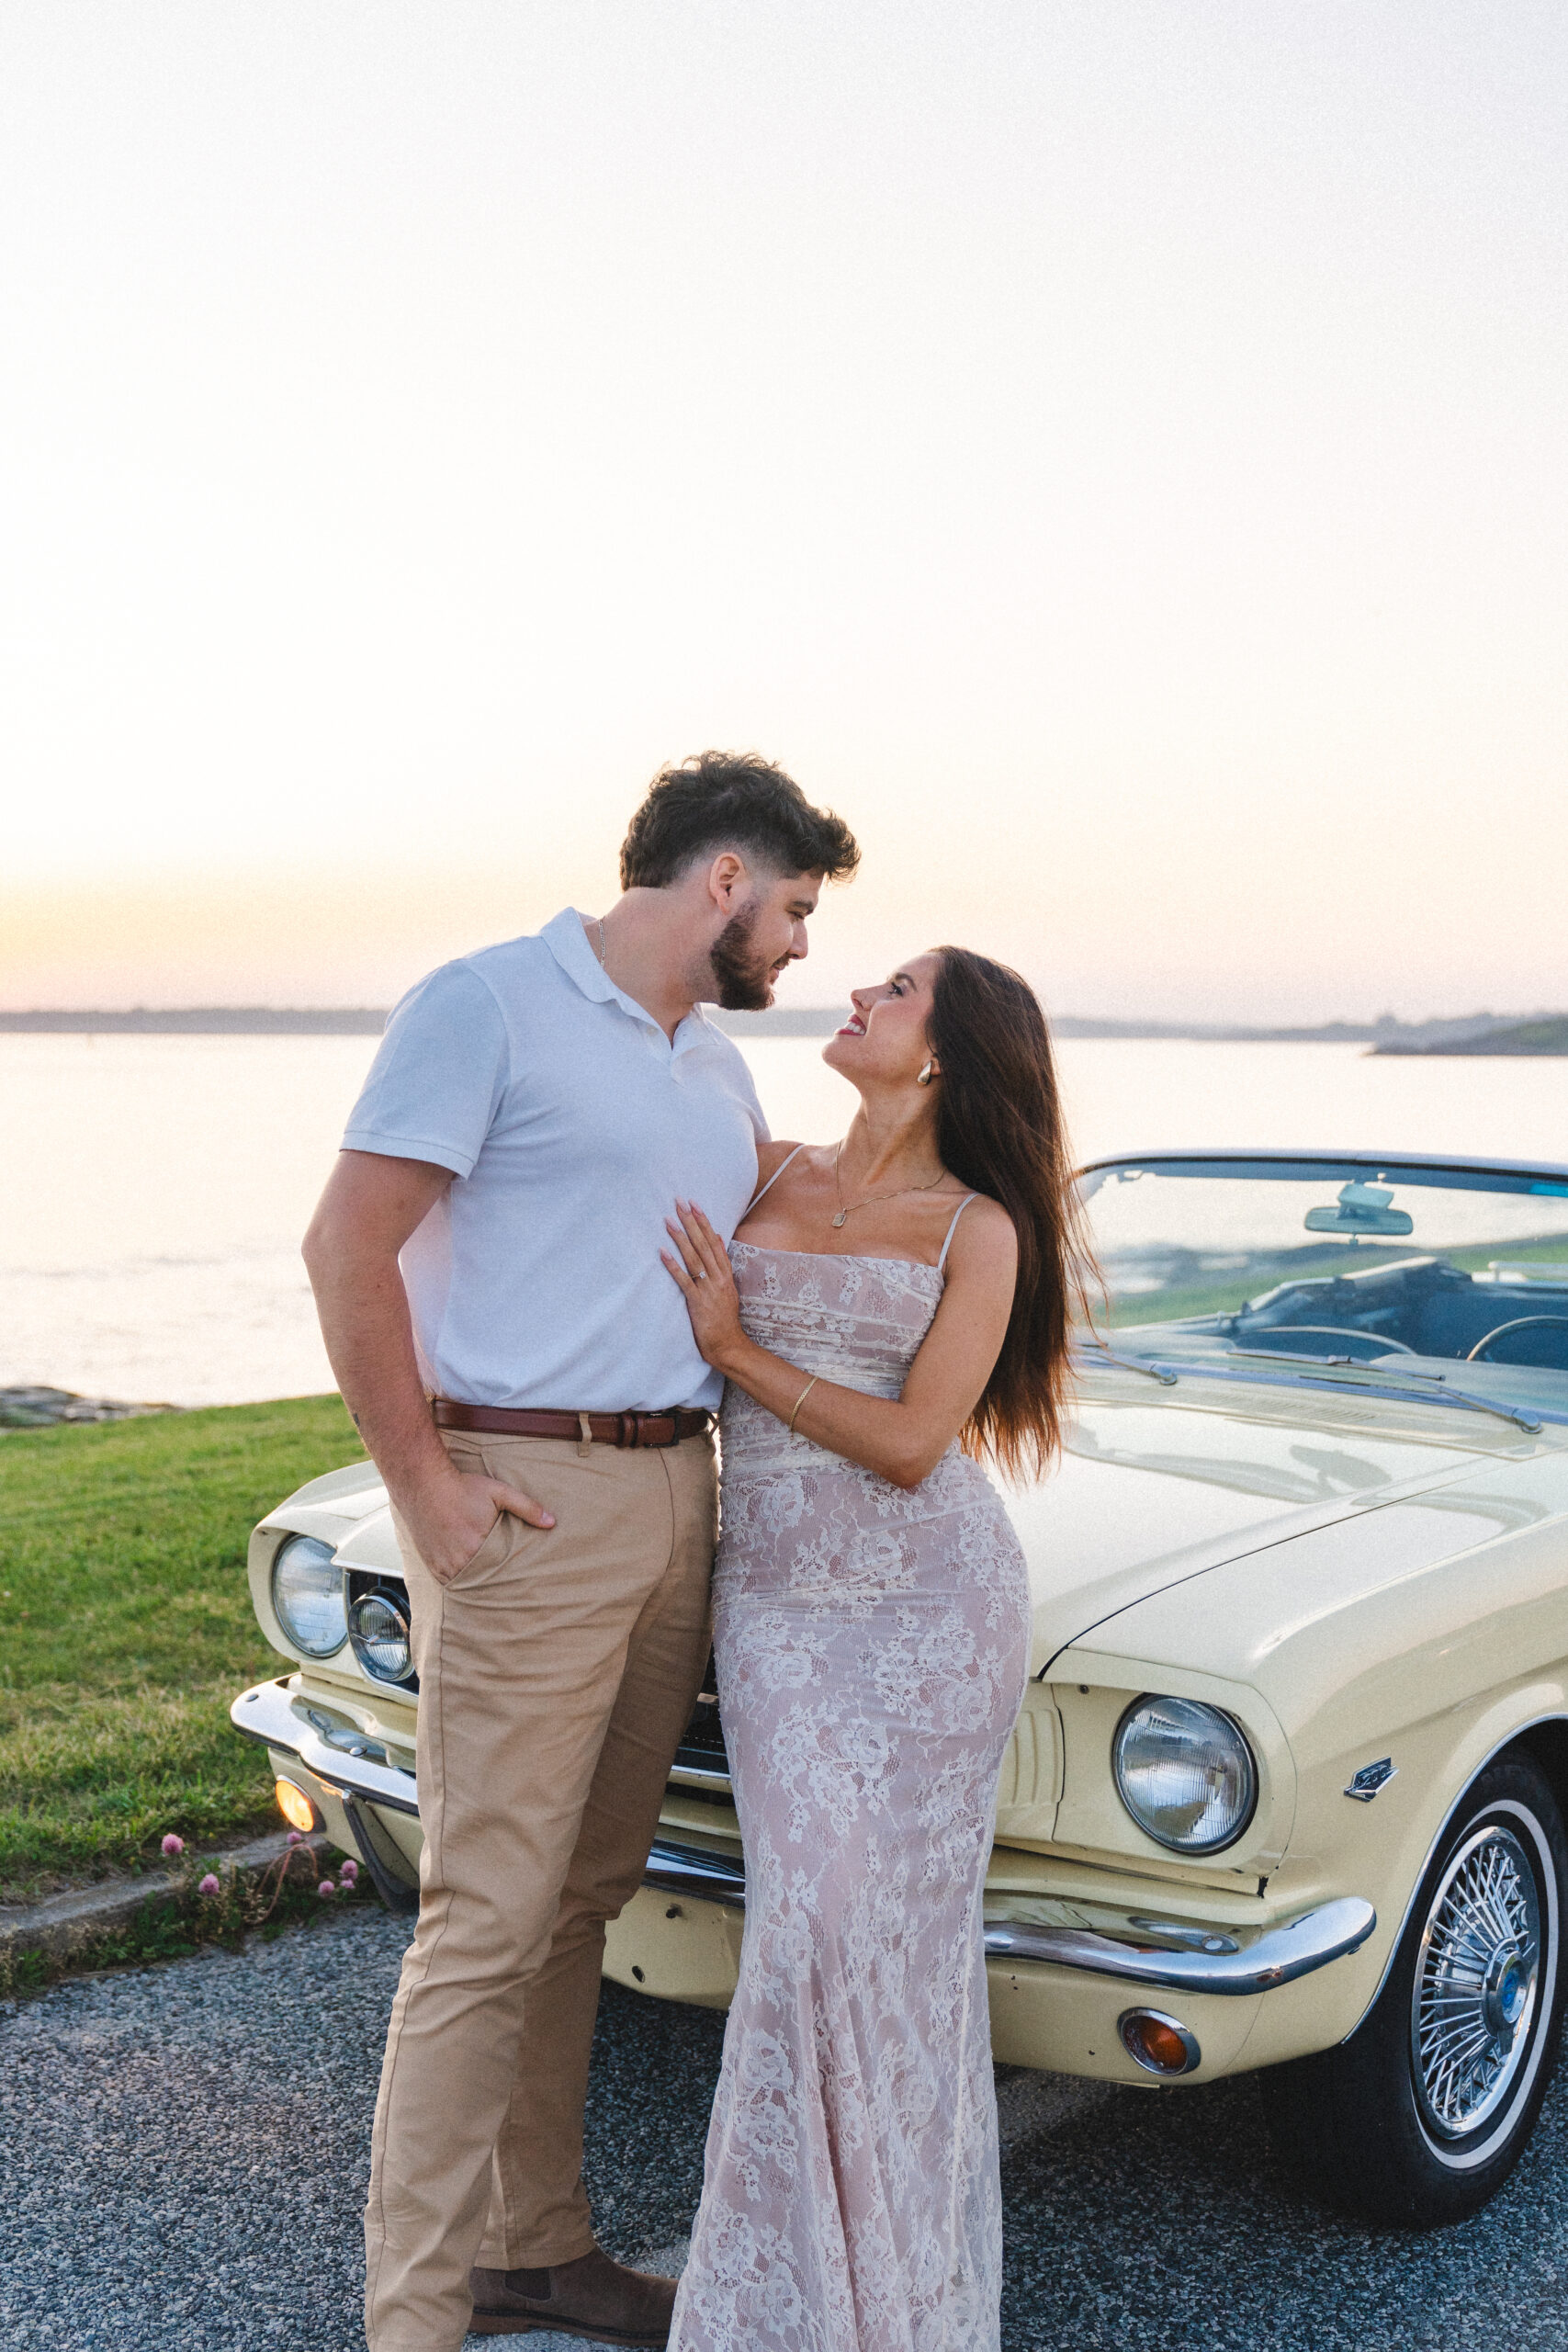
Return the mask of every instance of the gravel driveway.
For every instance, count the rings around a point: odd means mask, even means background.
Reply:
[[[359,2212],[382,2030],[407,1930],[368,1905],[245,1951],[77,1982],[0,2012],[0,2341],[12,2352],[361,2352]],[[1005,2069],[1000,2084],[1008,2240],[1005,2352],[1196,2352],[1265,2346],[1342,2352],[1568,2347],[1568,2070],[1550,2100],[1531,2153],[1503,2196],[1477,2221],[1427,2239],[1379,2235],[1324,2215],[1300,2199],[1269,2157],[1255,2092],[1247,2081],[1184,2094],[1140,2094]],[[700,2186],[702,2140],[723,2021],[605,1987],[590,2108],[588,2177],[604,2242],[622,2258],[677,2260]],[[536,2335],[512,2340],[541,2352],[568,2340]]]

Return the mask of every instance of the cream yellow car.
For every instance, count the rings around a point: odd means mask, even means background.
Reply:
[[[1061,1465],[1012,1503],[1034,1587],[1032,1678],[1002,1776],[984,1913],[997,2058],[1154,2088],[1258,2070],[1275,2137],[1322,2193],[1368,2218],[1426,2226],[1471,2213],[1497,2189],[1528,2140],[1556,2059],[1565,1987],[1561,1936],[1568,1871],[1568,1168],[1368,1153],[1164,1153],[1097,1162],[1081,1180],[1107,1292],[1107,1313],[1079,1347],[1077,1421]],[[355,1851],[390,1903],[412,1904],[420,1846],[407,1600],[383,1491],[363,1464],[301,1487],[254,1531],[250,1572],[259,1622],[289,1668],[234,1701],[235,1725],[268,1748],[286,1814]],[[747,1889],[717,1691],[707,1690],[678,1752],[644,1886],[609,1931],[606,1973],[652,1996],[722,2007],[734,1987]]]

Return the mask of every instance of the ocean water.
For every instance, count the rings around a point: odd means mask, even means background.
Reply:
[[[0,1036],[0,1386],[34,1382],[127,1399],[196,1405],[318,1392],[332,1385],[297,1247],[376,1043],[368,1037]],[[1359,1046],[1065,1040],[1057,1053],[1077,1157],[1163,1148],[1243,1145],[1510,1154],[1568,1162],[1568,1061],[1370,1058]],[[822,1066],[818,1040],[765,1040],[745,1046],[775,1134],[817,1141],[840,1135],[854,1104],[852,1091]]]

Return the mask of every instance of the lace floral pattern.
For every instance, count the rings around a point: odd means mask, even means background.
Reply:
[[[816,1446],[735,1391],[723,1411],[724,1526],[716,1579],[716,1635],[721,1702],[748,1863],[748,1905],[740,1972],[707,2147],[704,2196],[670,2342],[678,2352],[995,2352],[998,2343],[1002,2221],[979,1907],[1000,1763],[1024,1690],[1029,1623],[1025,1564],[1000,1500],[977,1465],[953,1449],[919,1487],[908,1493]],[[748,1331],[800,1368],[867,1393],[897,1396],[942,1295],[942,1275],[911,1261],[803,1255],[736,1243],[731,1250]]]

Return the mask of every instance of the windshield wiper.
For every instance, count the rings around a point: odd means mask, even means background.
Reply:
[[[1087,1342],[1109,1363],[1118,1367],[1142,1374],[1168,1385],[1177,1385],[1178,1376],[1175,1373],[1148,1362],[1138,1360],[1113,1352],[1107,1344],[1095,1336]]]
[[[1416,1371],[1397,1371],[1348,1356],[1321,1357],[1283,1351],[1232,1349],[1229,1354],[1337,1373],[1337,1385],[1357,1385],[1344,1380],[1343,1372],[1348,1369],[1374,1382],[1381,1380],[1407,1385],[1418,1381],[1444,1386],[1445,1395],[1460,1404],[1502,1418],[1531,1434],[1540,1433],[1543,1423],[1527,1413],[1450,1386],[1445,1374]]]

